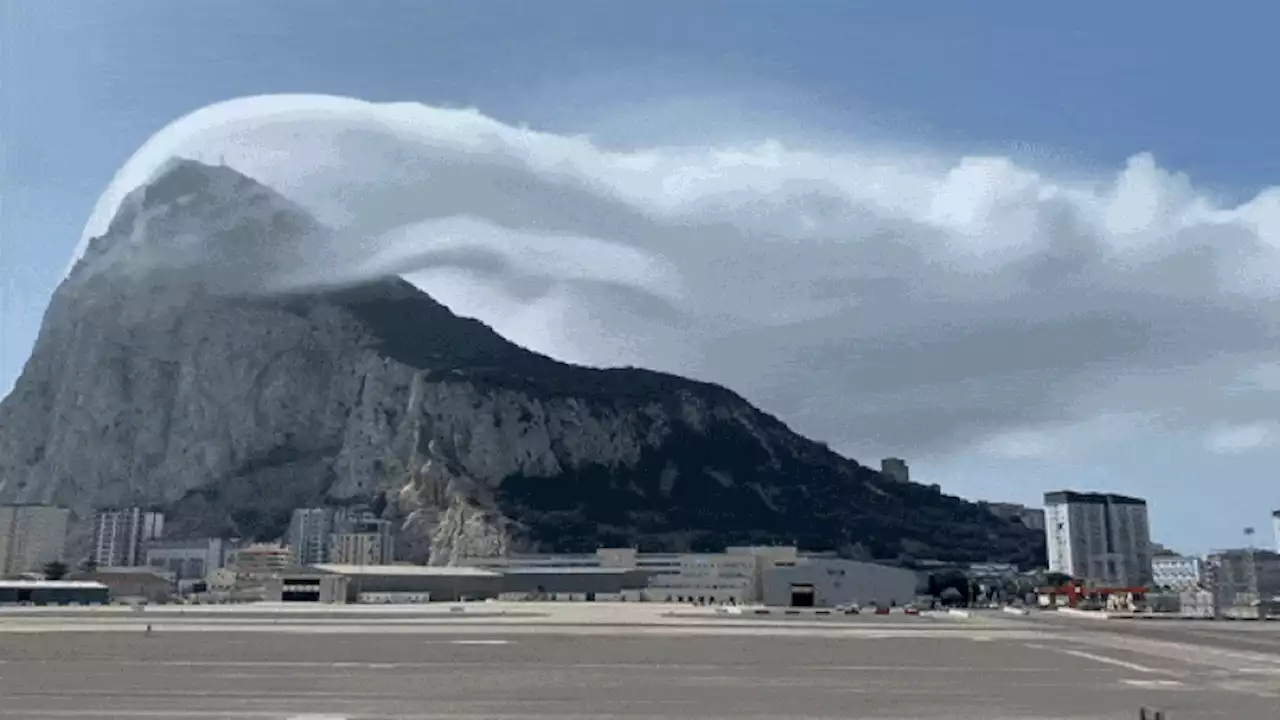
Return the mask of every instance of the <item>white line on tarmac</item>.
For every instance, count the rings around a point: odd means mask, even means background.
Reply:
[[[118,675],[122,666],[154,668],[162,667],[198,669],[298,669],[426,670],[435,668],[502,667],[513,665],[532,665],[540,668],[622,670],[680,670],[693,671],[706,670],[753,669],[752,665],[741,663],[645,663],[627,662],[605,663],[595,662],[553,663],[537,661],[454,661],[372,662],[338,661],[332,662],[302,661],[196,661],[174,660],[120,661],[112,660],[112,669],[101,674]],[[1054,673],[1061,669],[1054,667],[1034,667],[1026,666],[991,668],[960,665],[823,665],[805,668],[807,672],[871,672],[986,673],[993,672]],[[74,675],[97,674],[74,667]]]
[[[1137,672],[1156,674],[1174,674],[1170,671],[1154,668],[1126,661],[1073,649],[1050,647],[1054,651],[1093,661],[1125,668]]]
[[[447,641],[448,644],[459,645],[507,645],[513,642],[505,639],[465,639],[463,640],[457,640]],[[440,641],[427,641],[429,643]]]
[[[1122,679],[1121,682],[1131,686],[1153,688],[1151,687],[1161,688],[1184,687],[1183,683],[1175,680],[1157,679]]]

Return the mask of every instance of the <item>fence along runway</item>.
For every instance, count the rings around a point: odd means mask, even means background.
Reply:
[[[86,613],[61,619],[57,613],[0,614],[0,718],[158,718],[279,719],[303,717],[397,720],[436,718],[904,718],[1134,718],[1142,705],[1164,709],[1169,720],[1204,717],[1273,720],[1280,700],[1280,674],[1251,656],[1254,674],[1234,672],[1162,649],[1164,656],[1128,651],[1106,644],[1118,636],[1104,629],[979,617],[969,620],[860,616],[822,623],[792,619],[764,621],[637,614],[634,609],[561,607],[533,617],[492,616],[450,621],[436,614],[395,613],[394,623],[378,622],[381,613],[348,613],[346,618],[324,619],[313,613],[275,613],[288,627],[240,610],[217,613]],[[35,631],[32,623],[63,626],[56,632]],[[147,620],[156,628],[149,637],[140,629]],[[239,625],[208,622],[215,615]],[[291,622],[313,620],[310,629]]]

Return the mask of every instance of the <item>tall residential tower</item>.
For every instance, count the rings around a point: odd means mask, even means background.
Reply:
[[[99,568],[142,566],[145,562],[144,543],[162,538],[164,514],[137,507],[98,510],[94,518],[92,558]]]
[[[1045,494],[1045,527],[1050,570],[1067,574],[1090,585],[1117,587],[1146,587],[1152,583],[1152,554],[1146,502],[1142,499],[1114,494],[1056,491]]]
[[[50,562],[62,560],[70,513],[69,509],[47,505],[20,504],[0,506],[0,578],[31,572],[39,572]]]

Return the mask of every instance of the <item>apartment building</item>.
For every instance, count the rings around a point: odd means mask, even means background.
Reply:
[[[50,562],[63,560],[64,550],[70,513],[69,509],[48,505],[32,504],[0,505],[0,578],[40,571]]]
[[[145,542],[144,551],[145,565],[150,568],[172,574],[177,581],[204,579],[212,572],[224,567],[227,550],[227,543],[218,537],[184,540],[156,540]]]
[[[1152,554],[1146,501],[1142,499],[1116,494],[1067,491],[1056,491],[1045,494],[1045,526],[1050,571],[1066,574],[1091,586],[1114,587],[1146,587],[1152,583]]]
[[[1266,550],[1248,548],[1213,552],[1206,559],[1206,570],[1207,582],[1214,594],[1216,605],[1223,614],[1241,617],[1249,617],[1272,608],[1280,609],[1280,554]]]
[[[335,508],[321,507],[317,508],[301,508],[293,511],[286,542],[293,552],[297,562],[302,565],[311,565],[329,561],[329,549],[330,537],[334,530]]]
[[[390,564],[395,560],[393,524],[374,515],[363,507],[349,508],[320,507],[294,510],[286,541],[299,565],[313,565],[321,563],[332,563],[353,565]]]
[[[161,539],[164,525],[164,515],[159,512],[149,511],[140,507],[101,509],[94,516],[91,557],[99,568],[137,567],[145,564],[144,545],[148,542]]]
[[[295,566],[294,555],[290,549],[281,545],[265,543],[256,543],[229,549],[226,554],[225,564],[239,576],[248,577],[267,577],[276,575]]]
[[[386,535],[379,532],[346,532],[332,534],[329,549],[330,562],[334,564],[357,566],[378,565],[390,565],[393,560],[391,544]]]
[[[1159,588],[1168,588],[1179,591],[1195,588],[1204,581],[1203,564],[1201,559],[1197,557],[1172,554],[1163,554],[1152,557],[1152,586]]]

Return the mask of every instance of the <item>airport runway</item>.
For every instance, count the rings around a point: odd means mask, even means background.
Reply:
[[[452,624],[442,617],[397,613],[392,624],[369,612],[286,629],[246,612],[235,627],[210,622],[210,614],[86,613],[78,617],[0,613],[0,717],[6,720],[179,718],[207,720],[522,718],[614,718],[668,720],[677,718],[1006,719],[1134,719],[1143,704],[1166,709],[1168,720],[1207,718],[1274,720],[1280,703],[1280,654],[1239,651],[1161,638],[1156,653],[1122,644],[1132,638],[1103,628],[986,616],[967,620],[855,617],[825,624],[790,618],[780,621],[648,618],[631,624],[600,622],[612,609],[550,611],[541,620],[477,618]],[[31,631],[34,623],[62,624],[59,631]],[[581,613],[589,618],[579,624],[552,621]]]

